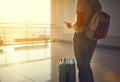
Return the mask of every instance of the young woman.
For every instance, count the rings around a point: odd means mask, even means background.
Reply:
[[[79,71],[79,76],[78,74],[79,80],[79,82],[94,82],[92,71],[91,67],[90,66],[90,62],[93,55],[94,51],[96,47],[97,41],[95,40],[88,40],[90,39],[86,38],[85,33],[86,27],[94,14],[96,11],[101,10],[101,6],[98,0],[76,0],[76,5],[75,9],[76,7],[75,14],[75,21],[73,23],[69,23],[65,22],[68,28],[74,28],[75,31],[73,41],[73,45],[75,56],[77,62],[77,66]]]

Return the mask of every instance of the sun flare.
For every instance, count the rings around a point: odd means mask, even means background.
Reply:
[[[50,0],[0,0],[0,22],[26,22],[35,23],[39,23],[43,24],[50,23]]]

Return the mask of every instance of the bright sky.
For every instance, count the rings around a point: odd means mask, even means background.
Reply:
[[[50,23],[50,0],[0,0],[0,22],[22,22],[37,23],[45,24],[48,23],[46,24]]]

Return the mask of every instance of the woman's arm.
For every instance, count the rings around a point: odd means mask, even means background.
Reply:
[[[84,13],[82,12],[77,12],[75,15],[75,21],[71,23],[72,22],[64,22],[67,26],[69,28],[73,28],[71,27],[75,28],[74,27],[80,28],[84,26]]]

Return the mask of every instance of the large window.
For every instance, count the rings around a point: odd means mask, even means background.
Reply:
[[[21,39],[30,38],[29,41],[31,38],[35,38],[36,40],[40,40],[37,38],[44,37],[46,35],[50,35],[50,15],[51,17],[50,12],[50,1],[52,0],[0,0],[0,38],[3,39],[3,43],[10,43],[16,40],[17,39]]]
[[[50,1],[52,0],[0,0],[0,64],[3,64],[17,62],[22,61],[37,60],[47,58],[51,57],[50,56],[50,44],[46,42],[50,39],[50,9]],[[1,44],[2,43],[4,44]],[[11,45],[8,45],[9,44]],[[14,44],[16,45],[13,45]]]
[[[33,23],[48,24],[50,23],[50,0],[0,0],[0,22],[22,22],[22,23],[26,22]]]

